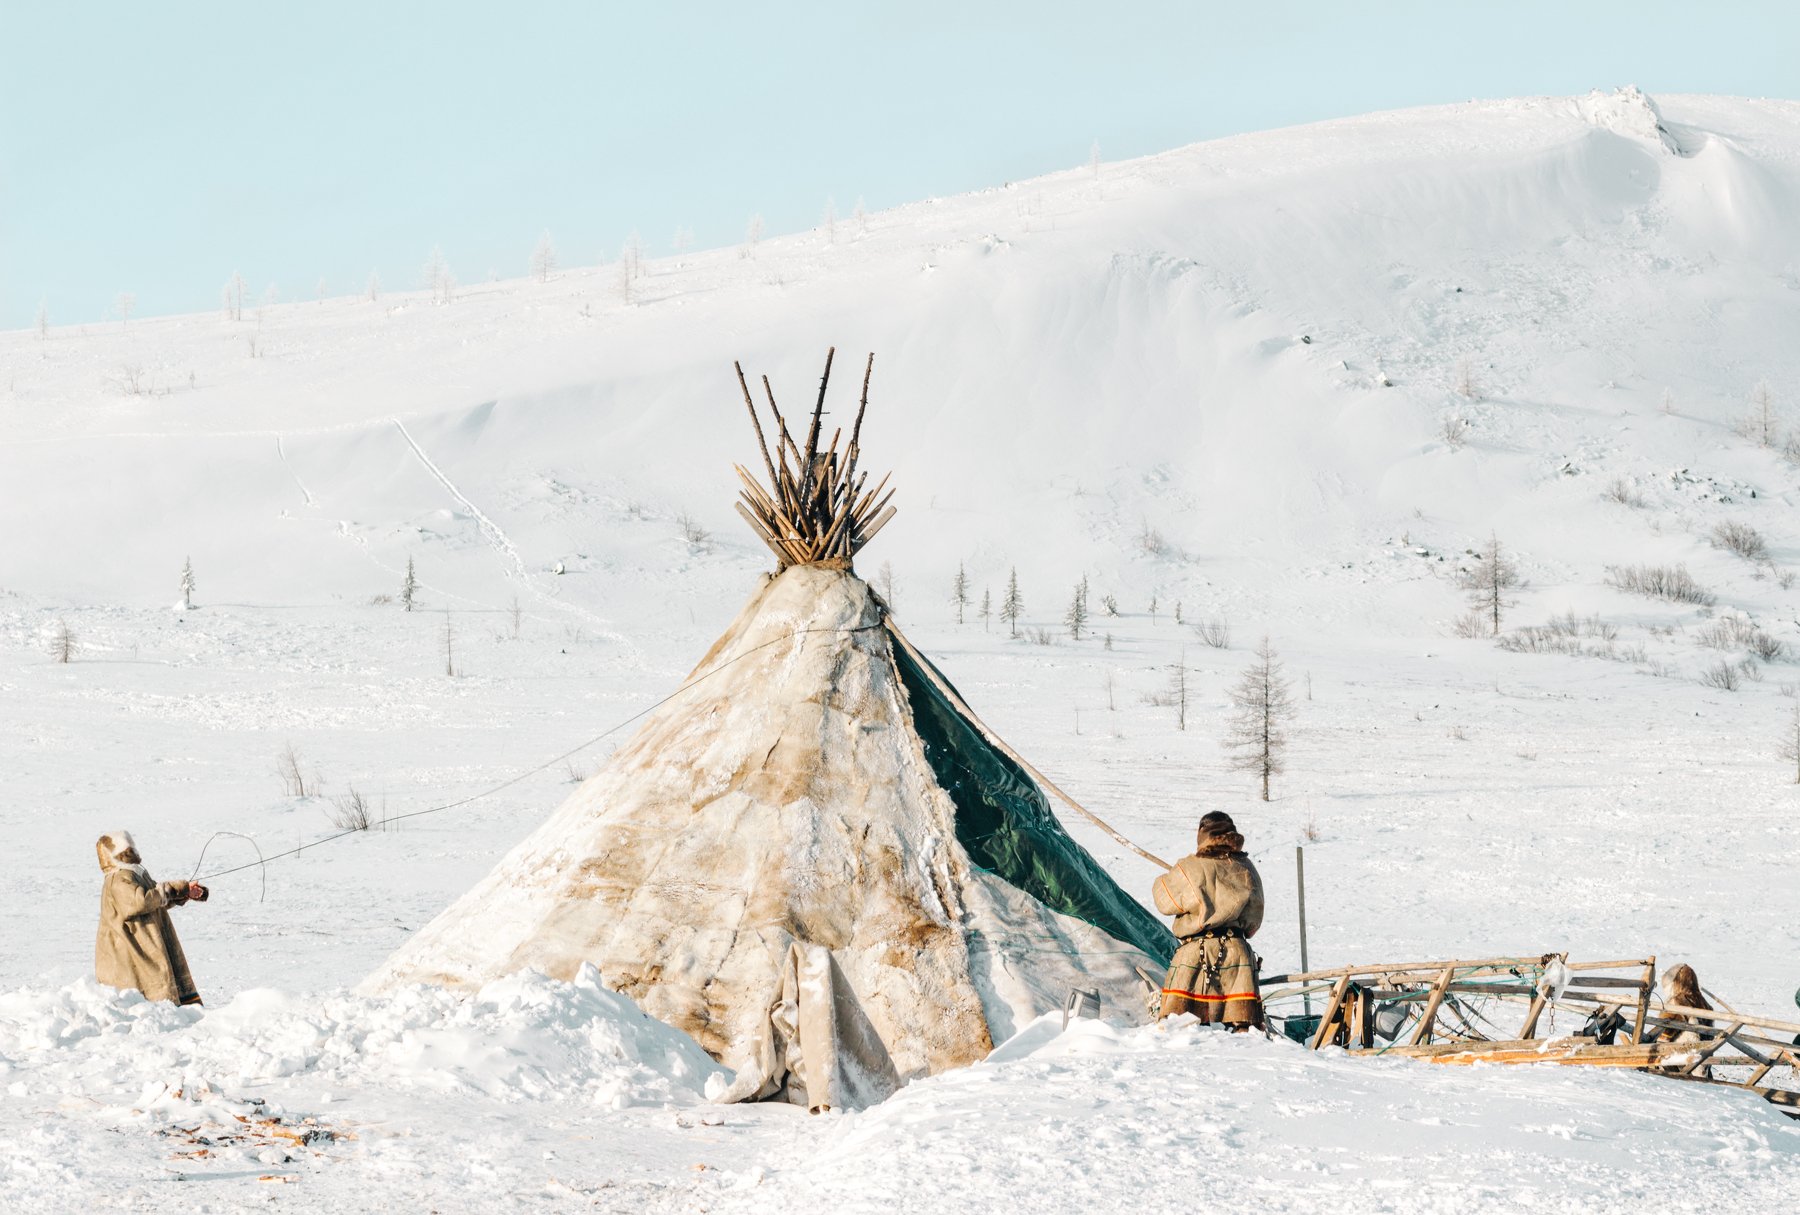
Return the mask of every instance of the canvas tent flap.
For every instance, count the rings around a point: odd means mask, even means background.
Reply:
[[[755,1044],[750,1061],[737,1074],[732,1085],[715,1099],[720,1103],[784,1099],[818,1113],[827,1109],[860,1109],[882,1101],[900,1086],[891,1058],[828,949],[794,941],[788,949],[760,1040]]]
[[[912,707],[914,724],[936,778],[956,805],[956,836],[974,863],[1035,897],[1049,908],[1083,921],[1137,948],[1164,966],[1172,959],[1175,939],[1156,916],[1117,886],[1108,873],[1064,830],[1050,808],[1046,795],[1015,762],[997,750],[941,695],[904,646],[895,645],[892,653]],[[949,687],[949,681],[932,665],[932,675]]]

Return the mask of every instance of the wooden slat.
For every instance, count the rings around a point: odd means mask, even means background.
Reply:
[[[1421,1014],[1420,1022],[1411,1040],[1411,1045],[1418,1046],[1428,1041],[1432,1031],[1439,1008],[1452,983],[1455,973],[1455,966],[1446,966],[1437,980],[1433,983],[1427,1003]]]

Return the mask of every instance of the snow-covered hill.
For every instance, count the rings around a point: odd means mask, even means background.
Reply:
[[[216,830],[242,831],[273,852],[329,834],[328,803],[284,797],[270,765],[289,741],[341,797],[352,784],[397,815],[478,791],[578,746],[669,690],[743,602],[767,556],[731,510],[731,463],[758,460],[730,364],[767,375],[790,413],[809,405],[827,345],[838,347],[831,420],[848,421],[866,352],[876,352],[865,461],[895,471],[901,512],[861,561],[986,719],[1072,791],[1157,853],[1178,854],[1202,809],[1231,808],[1267,872],[1273,912],[1260,949],[1278,969],[1296,961],[1291,846],[1307,837],[1314,962],[1571,950],[1694,961],[1709,988],[1777,1016],[1800,981],[1800,815],[1780,744],[1800,679],[1800,465],[1783,453],[1800,406],[1800,103],[1622,93],[1448,106],[1257,134],[882,212],[748,247],[648,261],[627,289],[617,265],[458,286],[444,304],[417,290],[0,338],[0,828],[21,844],[0,895],[0,988],[58,989],[85,970],[93,909],[92,837],[128,824],[157,872],[184,873]],[[219,882],[220,900],[181,921],[209,1003],[259,985],[306,993],[348,987],[555,807],[570,771],[560,764],[488,800],[290,858]],[[1227,685],[1265,631],[1286,659],[1300,699],[1288,772],[1265,807],[1218,748]],[[1509,610],[1509,629],[1576,614],[1559,652],[1513,652],[1455,634],[1457,569],[1496,534],[1530,580]],[[69,1072],[0,1037],[4,1116],[36,1120]],[[955,613],[947,598],[958,566],[996,602],[1015,568],[1039,646]],[[1684,565],[1714,603],[1666,602],[1611,587],[1608,567]],[[1078,643],[1061,633],[1063,610],[1080,578],[1118,607]],[[1071,828],[1133,890],[1148,889],[1149,868],[1078,823]],[[1790,1147],[1745,1107],[1776,1191],[1800,1170]],[[1194,672],[1188,728],[1162,700],[1177,662]],[[1754,530],[1767,552],[1747,559],[1712,538],[1723,523]],[[427,613],[370,602],[396,593],[411,558]],[[74,663],[51,663],[44,642],[65,621],[80,640]],[[197,611],[169,612],[184,558],[198,578]],[[1374,1084],[1355,1110],[1374,1126],[1394,1111]],[[1676,1090],[1669,1116],[1733,1098]],[[1230,623],[1228,647],[1208,646],[1193,622]],[[1766,383],[1772,433],[1744,425]],[[37,1022],[68,995],[16,998]],[[204,867],[250,854],[225,838]],[[1736,691],[1699,682],[1725,662]]]

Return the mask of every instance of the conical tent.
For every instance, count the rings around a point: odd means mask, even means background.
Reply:
[[[855,545],[835,559],[783,562],[673,697],[527,840],[389,960],[370,986],[423,982],[466,987],[530,966],[566,979],[586,963],[653,1015],[684,1030],[739,1075],[727,1098],[787,1095],[815,1107],[875,1100],[903,1080],[976,1061],[1027,1020],[1061,1005],[1072,989],[1099,990],[1110,1015],[1145,1016],[1140,969],[1165,965],[1175,943],[1166,929],[1061,829],[1039,787],[958,711],[950,685],[900,639],[879,598],[847,567]]]

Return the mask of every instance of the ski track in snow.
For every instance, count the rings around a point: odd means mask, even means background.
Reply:
[[[609,621],[577,605],[564,601],[541,590],[530,575],[522,558],[506,533],[463,492],[428,455],[398,417],[390,419],[394,426],[423,467],[475,519],[482,534],[512,567],[508,577],[523,585],[526,590],[541,602],[574,615],[599,629],[608,640],[630,647],[626,638],[613,629]]]
[[[316,507],[317,503],[307,486],[302,482],[297,473],[287,459],[281,434],[276,434],[275,442],[279,459],[303,495],[306,505],[310,507]]]

